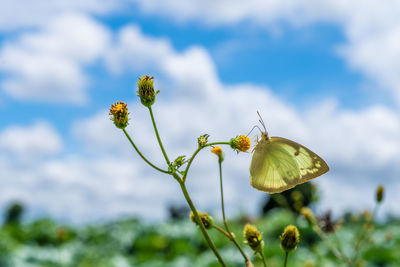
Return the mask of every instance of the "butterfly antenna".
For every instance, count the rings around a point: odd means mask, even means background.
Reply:
[[[256,124],[247,135],[248,137],[250,135],[252,131],[256,128],[258,128],[262,134],[262,130],[260,128],[260,126],[259,128]]]
[[[264,130],[264,132],[267,132],[266,127],[259,112],[257,110],[257,113],[260,119],[259,120],[260,124],[263,126]]]

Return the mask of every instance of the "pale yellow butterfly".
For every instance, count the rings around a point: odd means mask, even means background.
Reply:
[[[278,193],[294,187],[299,184],[306,182],[323,174],[329,171],[329,168],[323,159],[307,148],[293,141],[279,137],[269,137],[264,124],[260,116],[260,122],[265,130],[262,134],[255,148],[250,167],[250,184],[257,189],[269,193]]]

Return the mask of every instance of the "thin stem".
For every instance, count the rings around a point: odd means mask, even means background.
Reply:
[[[229,233],[219,226],[215,224],[214,223],[213,227],[224,235],[229,239],[231,239],[231,235]]]
[[[200,218],[194,205],[188,193],[185,185],[182,179],[178,180],[178,181],[181,187],[183,193],[188,204],[189,204],[190,208],[194,215],[195,219],[200,227],[202,233],[208,244],[213,251],[218,260],[222,266],[226,267],[227,266],[218,251],[208,234],[206,229]]]
[[[374,223],[374,220],[379,207],[379,203],[377,203],[374,208],[370,219],[367,218],[363,226],[363,227],[359,228],[362,230],[357,232],[357,239],[355,243],[353,256],[351,258],[350,262],[352,263],[356,261],[358,256],[359,250],[363,242],[368,238],[368,234],[364,233],[363,228],[365,227],[369,227],[369,225]]]
[[[221,201],[222,214],[223,218],[223,223],[227,232],[229,236],[228,237],[235,245],[238,249],[242,255],[246,263],[249,260],[244,252],[239,245],[229,229],[228,225],[226,221],[225,211],[224,204],[223,188],[222,169],[222,162],[219,158],[218,164],[219,162],[219,169],[220,183]]]
[[[157,170],[163,173],[170,174],[168,171],[161,169],[150,162],[139,150],[136,146],[133,141],[130,137],[128,133],[127,133],[125,129],[122,129],[125,135],[126,136],[133,147],[142,159],[152,167]]]
[[[326,244],[331,251],[335,256],[336,257],[340,260],[345,260],[345,259],[341,253],[334,247],[328,238],[318,225],[315,224],[312,228]]]
[[[204,146],[200,147],[194,152],[189,161],[184,172],[183,180],[185,183],[189,169],[193,161],[196,156],[203,148],[215,145],[222,144],[228,145],[231,143],[229,142],[212,142],[214,143],[209,143]]]
[[[157,139],[163,154],[167,164],[169,166],[171,163],[166,153],[160,138],[158,131],[153,114],[151,106],[148,106],[151,117],[152,122]]]
[[[263,261],[263,263],[264,267],[267,267],[267,265],[265,257],[263,252],[261,251],[258,253],[260,254]]]
[[[289,253],[287,251],[285,254],[284,267],[288,266],[287,265],[288,257]]]

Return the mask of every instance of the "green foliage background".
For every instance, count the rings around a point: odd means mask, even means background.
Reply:
[[[77,227],[62,226],[50,219],[42,219],[24,224],[17,222],[5,223],[0,230],[0,267],[39,266],[53,267],[58,266],[77,266],[81,267],[92,266],[102,267],[149,266],[177,267],[194,266],[220,266],[197,228],[187,217],[183,219],[154,224],[146,224],[136,219],[125,219],[107,223]],[[236,219],[229,222],[240,244],[243,244],[242,229],[245,222],[250,222],[256,225],[263,234],[265,245],[265,254],[270,267],[282,266],[284,254],[279,245],[279,237],[286,225],[293,224],[298,226],[301,236],[301,240],[295,252],[290,255],[288,266],[310,267],[315,266],[347,266],[338,261],[331,253],[326,246],[312,230],[304,219],[291,211],[281,208],[275,208],[265,216],[255,220],[251,220],[245,217]],[[370,235],[363,230],[363,222],[362,215],[349,214],[336,233],[327,235],[331,241],[340,248],[347,255],[351,256],[354,250],[354,237],[358,232],[369,236],[360,249],[361,260],[357,266],[386,266],[391,267],[400,266],[400,220],[392,218],[383,224],[376,224]],[[211,235],[222,255],[230,266],[244,266],[243,259],[231,242],[215,230],[210,230]],[[260,259],[255,259],[255,266],[261,266]],[[243,245],[247,254],[251,255],[252,251]]]

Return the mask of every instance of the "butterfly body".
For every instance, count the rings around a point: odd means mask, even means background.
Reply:
[[[295,186],[317,177],[327,172],[329,168],[323,159],[307,148],[293,141],[279,137],[269,137],[265,131],[256,145],[250,167],[250,184],[257,189],[269,193],[278,193],[294,187]]]

